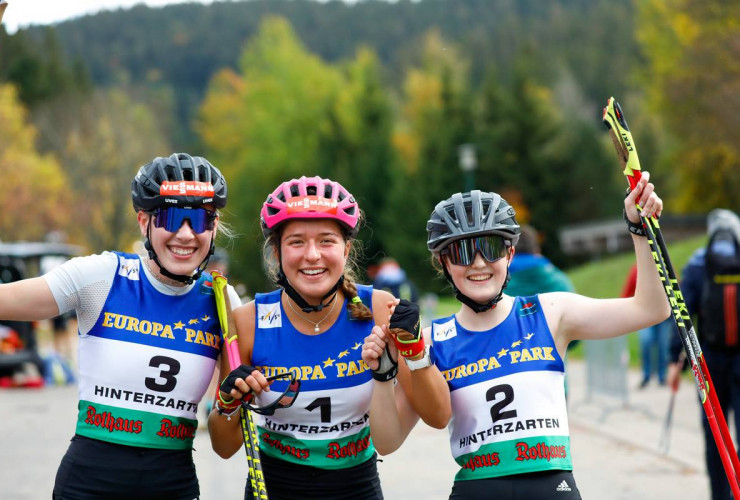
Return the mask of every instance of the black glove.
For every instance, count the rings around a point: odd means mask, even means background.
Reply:
[[[421,336],[420,329],[420,310],[418,305],[403,298],[398,305],[396,305],[394,312],[390,319],[390,323],[389,328],[402,340],[406,342],[418,340]],[[399,332],[395,329],[403,330],[405,332]]]
[[[240,365],[240,366],[231,371],[227,377],[223,381],[219,386],[219,390],[226,394],[230,394],[232,389],[237,389],[237,391],[242,392],[237,388],[235,386],[235,381],[238,379],[245,379],[257,369],[255,367],[246,365]]]

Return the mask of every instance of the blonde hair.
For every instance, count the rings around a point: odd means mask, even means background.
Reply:
[[[354,300],[359,298],[356,285],[357,279],[357,260],[362,256],[361,241],[354,239],[350,240],[342,227],[342,235],[345,243],[352,242],[343,271],[344,280],[340,288],[348,302],[347,308],[352,318],[362,320],[372,320],[373,316],[371,309],[360,300]],[[279,285],[279,274],[280,268],[279,255],[280,241],[282,234],[282,227],[269,235],[264,242],[262,250],[264,271],[274,284]]]

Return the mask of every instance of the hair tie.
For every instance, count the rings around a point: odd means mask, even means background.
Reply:
[[[353,297],[351,301],[352,301],[353,304],[361,304],[362,302],[361,298],[358,296],[354,296],[356,297]]]

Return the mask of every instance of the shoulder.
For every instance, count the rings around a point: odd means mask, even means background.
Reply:
[[[255,301],[253,300],[246,303],[235,308],[233,312],[235,320],[240,323],[245,322],[250,325],[253,325],[256,317],[256,310]]]
[[[387,323],[390,317],[390,311],[389,304],[397,299],[392,294],[384,290],[372,290],[372,308],[374,320],[378,324]]]

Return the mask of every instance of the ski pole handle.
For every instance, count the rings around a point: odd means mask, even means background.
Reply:
[[[241,361],[237,339],[237,332],[231,311],[231,306],[230,299],[226,291],[227,279],[220,273],[215,270],[212,274],[213,278],[212,286],[216,297],[216,302],[222,334],[225,344],[230,368],[233,370],[241,365]]]
[[[630,129],[627,124],[620,105],[612,96],[608,101],[607,106],[603,108],[603,121],[610,129],[612,139],[619,159],[624,169],[623,172],[627,178],[631,189],[634,189],[641,177],[641,169],[639,160]]]

